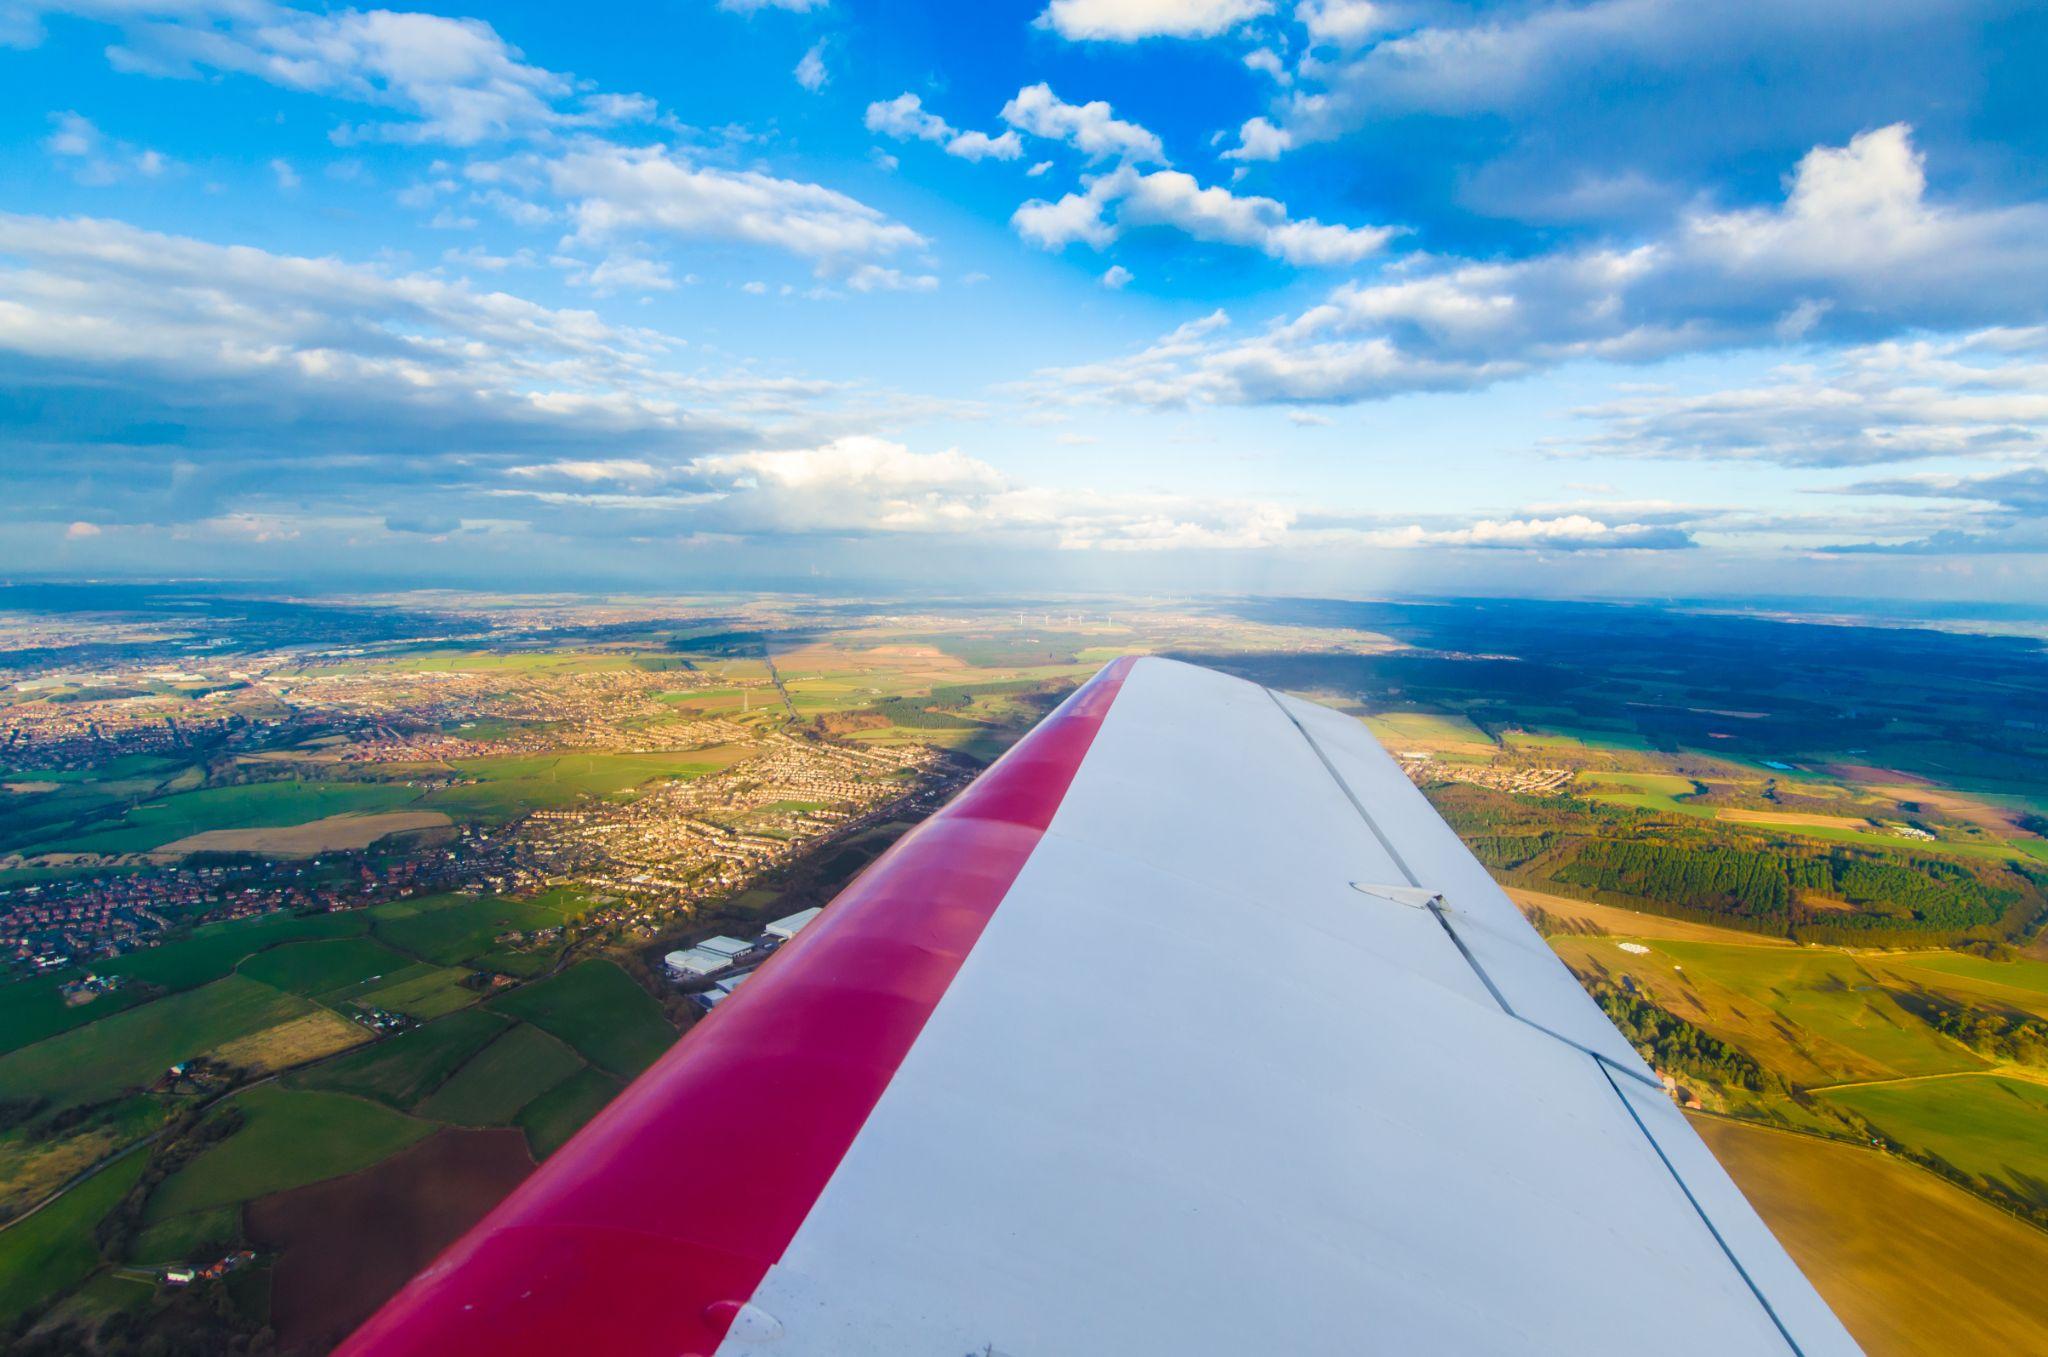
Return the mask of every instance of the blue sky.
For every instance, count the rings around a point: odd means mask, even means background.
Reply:
[[[687,586],[800,581],[981,587],[1846,595],[2037,600],[2048,583],[2048,13],[2027,4],[1612,0],[1494,5],[1313,0],[1053,0],[944,6],[896,0],[667,0],[665,4],[361,10],[233,0],[0,1],[0,555],[21,572]]]

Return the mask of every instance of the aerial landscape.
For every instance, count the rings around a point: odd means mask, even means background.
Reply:
[[[1851,1325],[1929,1351],[1955,1329],[1943,1298],[1964,1287],[1984,1350],[2042,1333],[2048,1310],[2025,1276],[2048,1257],[2048,661],[2038,639],[1641,605],[1058,598],[868,603],[773,596],[252,598],[227,589],[8,589],[7,749],[0,888],[6,959],[1,1297],[25,1353],[179,1332],[192,1347],[316,1350],[337,1339],[690,1028],[716,987],[668,960],[709,937],[750,937],[831,895],[1108,658],[1147,651],[1192,659],[1334,703],[1371,726],[1653,1065]]]
[[[1779,1341],[1802,1356],[2048,1352],[2048,501],[2048,8],[2005,0],[1684,4],[1674,0],[737,0],[371,9],[315,0],[0,0],[0,1354],[408,1357],[443,1350],[880,1354],[1368,1349],[1714,1351]],[[1215,1294],[1260,1296],[1272,1328],[1219,1306]]]

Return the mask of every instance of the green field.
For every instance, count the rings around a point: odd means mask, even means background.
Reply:
[[[1492,745],[1493,741],[1478,727],[1464,716],[1408,711],[1371,713],[1362,719],[1379,739],[1391,748],[1400,748],[1407,744],[1430,746],[1457,744]]]
[[[529,979],[545,974],[557,964],[565,948],[565,944],[558,943],[530,948],[503,948],[482,953],[473,958],[473,964],[479,969]]]
[[[2018,1008],[2048,1017],[2048,963],[2026,958],[1996,961],[1965,953],[1938,951],[1886,957],[1873,963],[1918,983],[1977,1002]]]
[[[1807,1049],[1826,1065],[1825,1047],[1811,1041],[1813,1037],[1855,1054],[1887,1074],[1901,1076],[1951,1072],[1981,1067],[1981,1061],[1901,1008],[1878,981],[1847,954],[1833,950],[1747,947],[1673,940],[1656,943],[1656,950],[1676,960],[1689,980],[1715,982],[1772,1012],[1807,1039]],[[1861,1076],[1854,1067],[1838,1072],[1843,1079]],[[1766,1049],[1752,1052],[1769,1063]]]
[[[365,672],[375,670],[392,670],[411,673],[439,672],[524,673],[589,673],[631,668],[634,658],[618,654],[565,651],[539,651],[504,653],[439,649],[332,667],[331,672]]]
[[[338,814],[384,812],[410,803],[420,795],[415,788],[386,784],[294,780],[247,784],[183,792],[134,807],[108,826],[85,834],[34,845],[34,852],[88,852],[112,854],[146,851],[208,830],[270,827],[296,825]]]
[[[373,935],[392,946],[443,965],[456,965],[496,948],[495,937],[507,932],[520,932],[559,926],[563,921],[561,912],[545,905],[499,896],[480,897],[442,896],[407,902],[402,912],[383,905],[374,908]]]
[[[299,915],[277,913],[255,919],[235,920],[201,926],[185,937],[97,964],[97,970],[179,991],[225,977],[248,957],[260,951],[289,942],[307,941],[361,934],[368,928],[368,919],[358,911]]]
[[[242,1236],[239,1211],[233,1205],[224,1205],[168,1218],[146,1227],[137,1233],[128,1251],[128,1262],[159,1266],[172,1263],[214,1259],[239,1246]]]
[[[1822,1096],[1861,1115],[1894,1140],[1932,1153],[1967,1174],[1986,1179],[2038,1206],[2048,1206],[2048,1087],[1991,1074],[1826,1090]]]
[[[516,1025],[478,1053],[415,1110],[422,1116],[471,1126],[507,1125],[524,1106],[583,1068],[582,1060],[561,1041],[523,1022]]]
[[[387,986],[371,990],[356,997],[355,1003],[401,1013],[425,1021],[442,1017],[474,1004],[481,996],[480,992],[467,987],[461,983],[471,972],[461,968],[444,968],[411,975]]]
[[[472,1055],[496,1038],[506,1027],[506,1019],[480,1009],[465,1009],[422,1026],[356,1050],[295,1075],[291,1083],[296,1087],[347,1093],[373,1098],[407,1111],[451,1077]]]
[[[568,1043],[595,1064],[615,1074],[631,1078],[659,1058],[677,1038],[657,1004],[615,965],[603,960],[587,960],[556,976],[511,991],[491,1001],[489,1007],[526,1020]]]
[[[206,1052],[233,1039],[318,1011],[311,1003],[239,976],[232,976],[203,987],[157,1000],[0,1057],[0,1088],[49,1098],[54,1109],[103,1100],[128,1089],[149,1086],[171,1065]]]
[[[80,1005],[67,1004],[60,993],[60,980],[40,977],[0,984],[0,1055],[142,1003],[149,997],[146,991],[134,986],[119,988]]]
[[[392,974],[412,964],[407,958],[367,937],[345,937],[323,941],[287,944],[246,959],[239,968],[239,974],[312,999],[354,986],[373,978]]]
[[[517,1122],[525,1132],[534,1157],[538,1162],[551,1154],[623,1091],[620,1082],[594,1067],[586,1067],[528,1103],[518,1116]]]
[[[137,1313],[148,1307],[159,1292],[155,1280],[112,1270],[104,1270],[91,1277],[47,1312],[46,1318],[52,1325],[71,1325],[95,1333],[103,1322],[117,1313]]]
[[[716,748],[676,753],[584,753],[523,755],[454,760],[449,764],[459,776],[476,782],[434,790],[419,800],[420,808],[439,810],[459,818],[495,821],[528,810],[569,805],[586,795],[617,796],[656,778],[703,776],[726,767],[745,751]]]
[[[1713,817],[1713,810],[1681,799],[1695,794],[1697,789],[1692,779],[1671,774],[1614,772],[1582,772],[1577,779],[1577,788],[1587,799],[1607,804],[1674,814],[1687,814]]]
[[[0,1325],[9,1324],[17,1315],[44,1305],[91,1273],[102,1263],[93,1230],[139,1180],[146,1164],[145,1154],[130,1155],[91,1178],[34,1215],[0,1230]]]
[[[153,1223],[198,1210],[235,1203],[355,1171],[376,1162],[433,1132],[434,1124],[408,1117],[372,1102],[342,1094],[288,1089],[271,1084],[250,1087],[231,1101],[247,1118],[241,1130],[203,1153],[156,1188],[146,1208],[146,1221]]]

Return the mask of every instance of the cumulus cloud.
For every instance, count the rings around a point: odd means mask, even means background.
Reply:
[[[1374,0],[1302,0],[1295,8],[1295,18],[1306,28],[1310,43],[1352,49],[1386,32],[1396,21],[1388,5]]]
[[[672,290],[676,284],[668,265],[632,250],[613,251],[593,264],[567,255],[553,261],[564,270],[565,279],[570,285],[588,289],[600,297],[622,293],[642,293]]]
[[[906,91],[894,99],[870,103],[863,120],[868,130],[900,140],[921,140],[941,145],[948,154],[972,161],[987,159],[1015,160],[1022,154],[1022,143],[1014,129],[993,137],[979,131],[958,131],[941,117],[923,108],[921,97]]]
[[[1760,383],[1702,393],[1642,392],[1575,412],[1599,425],[1599,432],[1569,446],[1604,455],[1704,460],[1756,460],[1791,466],[1859,466],[1933,458],[2048,459],[2048,329],[1998,329],[1950,337],[1906,339],[1846,348],[1823,362],[1785,366]]]
[[[825,43],[822,39],[807,50],[794,69],[794,77],[799,85],[807,91],[815,92],[823,88],[830,78],[823,59]]]
[[[680,374],[668,367],[671,343],[656,333],[611,325],[587,311],[555,309],[445,278],[167,236],[104,220],[0,215],[0,401],[6,405],[7,514],[182,521],[210,515],[235,496],[300,489],[390,494],[418,484],[464,483],[508,459],[531,461],[536,450],[575,451],[597,439],[617,448],[692,454],[746,437],[754,413],[791,410],[818,392]]]
[[[1093,179],[1083,192],[1066,194],[1057,201],[1029,200],[1012,215],[1013,226],[1027,241],[1053,251],[1079,241],[1100,250],[1127,228],[1165,227],[1199,240],[1249,248],[1297,266],[1351,265],[1381,250],[1392,233],[1388,228],[1342,226],[1291,217],[1285,205],[1269,197],[1237,195],[1221,187],[1203,187],[1191,175],[1171,170],[1147,172],[1126,166]]]
[[[1505,262],[1403,258],[1373,281],[1345,283],[1318,305],[1248,336],[1213,335],[1194,348],[1171,342],[1119,360],[1057,374],[1060,389],[1090,386],[1119,399],[1151,403],[1349,402],[1410,391],[1471,389],[1578,359],[1646,361],[1683,353],[1778,342],[1788,315],[1813,339],[2035,321],[2048,311],[2048,207],[1968,208],[1932,202],[1908,128],[1894,125],[1858,135],[1843,147],[1817,147],[1799,162],[1780,206],[1726,211],[1696,207],[1662,236],[1634,245],[1598,244]],[[1058,223],[1080,239],[1084,204],[1066,204]],[[1297,239],[1323,246],[1329,238],[1308,230]]]
[[[1004,122],[1030,135],[1069,144],[1093,161],[1113,158],[1126,163],[1167,164],[1162,142],[1154,133],[1135,123],[1116,118],[1109,102],[1098,100],[1076,105],[1060,99],[1045,82],[1022,88],[999,112]]]
[[[1101,284],[1106,288],[1112,290],[1121,290],[1131,282],[1133,276],[1129,270],[1120,265],[1113,265],[1100,277]]]
[[[487,182],[493,178],[539,181],[566,203],[576,239],[587,244],[633,234],[736,241],[781,249],[813,259],[843,259],[878,255],[924,245],[923,236],[854,198],[822,186],[750,170],[740,171],[699,164],[680,149],[658,146],[632,147],[592,138],[579,140],[558,154],[471,167],[470,173]]]
[[[936,290],[940,280],[932,274],[909,274],[899,269],[871,264],[864,264],[855,269],[846,279],[846,285],[856,292],[890,291],[907,291],[926,292]]]
[[[1928,501],[1945,511],[1950,523],[1917,535],[1897,532],[1824,545],[1821,551],[1836,556],[1875,555],[1921,556],[2048,555],[2048,468],[2034,466],[2009,471],[1964,476],[1935,474],[1860,483],[1847,488],[1848,492],[1887,499]]]
[[[572,77],[531,64],[484,20],[388,10],[316,12],[255,0],[235,4],[179,6],[75,5],[70,9],[120,25],[122,37],[106,51],[116,69],[167,78],[239,73],[285,88],[401,111],[410,121],[381,123],[348,132],[365,139],[469,145],[543,131],[644,121],[655,113],[653,102],[640,95],[593,92]]]
[[[752,15],[765,9],[801,13],[825,8],[831,0],[718,0],[718,8],[743,15]]]
[[[170,160],[157,151],[108,137],[89,119],[73,110],[50,114],[51,131],[42,144],[46,152],[61,165],[65,166],[77,182],[90,186],[107,186],[132,177],[155,178],[173,166]]]
[[[642,459],[562,459],[546,463],[515,466],[508,469],[508,475],[523,479],[555,479],[584,484],[612,483],[647,484],[660,479],[662,473],[650,462]]]
[[[1191,38],[1211,37],[1273,11],[1272,0],[1052,0],[1036,22],[1070,40],[1129,42],[1156,36]]]
[[[693,459],[653,486],[507,489],[502,494],[635,525],[640,530],[686,531],[732,537],[944,537],[1067,550],[1256,549],[1284,541],[1294,515],[1270,503],[1161,494],[1116,494],[1021,484],[989,464],[955,449],[925,453],[880,437],[851,434],[815,446],[705,455]],[[550,468],[536,468],[534,479],[553,474]]]
[[[1684,528],[1634,523],[1611,523],[1580,513],[1550,518],[1483,519],[1462,527],[1431,529],[1416,525],[1369,534],[1372,545],[1395,547],[1459,547],[1490,550],[1625,551],[1689,549],[1698,544]]]
[[[1970,0],[1875,5],[1848,3],[1777,4],[1767,0],[1727,0],[1711,9],[1674,0],[1598,0],[1488,8],[1371,3],[1367,0],[1301,0],[1294,15],[1329,60],[1304,64],[1302,86],[1275,108],[1285,139],[1267,144],[1285,150],[1414,114],[1464,120],[1494,115],[1519,128],[1536,116],[1547,124],[1562,102],[1577,104],[1566,116],[1633,142],[1631,91],[1642,91],[1660,102],[1698,92],[1725,115],[1745,101],[1768,100],[1773,122],[1791,127],[1803,109],[1855,104],[1857,94],[1889,85],[1888,44],[1907,54],[1917,35],[1923,54],[1946,34],[1968,28]],[[1685,127],[1677,134],[1660,122],[1655,135],[1674,144],[1714,137],[1718,120],[1738,139],[1752,134],[1740,114]],[[1556,138],[1531,137],[1529,149],[1555,164],[1559,147]],[[1929,73],[1908,54],[1900,70]],[[1766,86],[1756,78],[1760,66],[1777,74]],[[1598,148],[1568,147],[1562,153],[1575,158]],[[1587,97],[1590,90],[1620,93],[1620,98]],[[1825,121],[1838,126],[1842,110]]]

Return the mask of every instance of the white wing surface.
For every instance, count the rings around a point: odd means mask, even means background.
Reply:
[[[694,1033],[351,1340],[352,1353],[595,1351],[775,1355],[1548,1353],[1854,1353],[1855,1345],[1619,1034],[1360,723],[1330,710],[1183,663],[1144,659],[1113,664],[947,808],[889,852]]]

